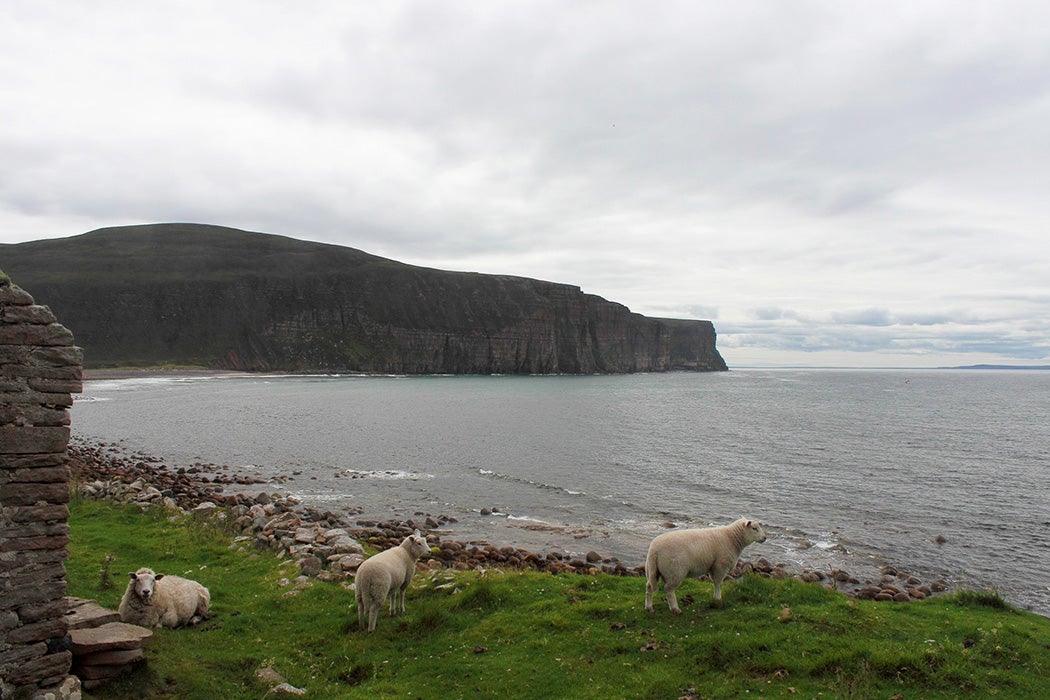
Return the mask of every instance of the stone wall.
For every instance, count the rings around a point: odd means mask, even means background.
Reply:
[[[36,304],[30,295],[12,283],[0,271],[0,697],[68,697],[79,695],[77,679],[69,675],[71,660],[67,630],[66,574],[64,565],[69,540],[68,511],[70,471],[66,453],[69,436],[71,394],[82,391],[82,351],[73,345],[72,333],[58,323],[48,308]]]

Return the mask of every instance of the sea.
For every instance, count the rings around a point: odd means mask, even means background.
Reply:
[[[73,439],[104,442],[119,450],[156,456],[172,466],[212,465],[265,482],[227,490],[292,494],[307,504],[355,518],[386,520],[448,515],[441,537],[579,555],[593,551],[632,566],[641,565],[650,539],[671,527],[707,527],[746,517],[762,521],[771,537],[746,549],[745,558],[764,558],[794,570],[845,571],[863,579],[888,564],[928,581],[941,578],[958,588],[997,592],[1016,606],[1050,617],[1050,371],[778,369],[744,369],[726,372],[575,376],[389,376],[167,375],[86,381],[71,410]]]

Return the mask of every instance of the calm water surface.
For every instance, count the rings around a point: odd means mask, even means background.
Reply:
[[[383,518],[445,513],[460,519],[445,536],[575,552],[595,551],[640,565],[649,540],[669,521],[682,525],[723,524],[742,515],[763,520],[776,536],[746,552],[798,567],[843,568],[865,577],[887,562],[928,578],[943,577],[963,586],[998,589],[1012,603],[1050,614],[1050,372],[947,370],[736,370],[725,373],[566,377],[250,377],[168,378],[87,381],[72,411],[74,436],[111,442],[185,466],[197,462],[229,465],[237,472],[290,477],[279,489],[331,510],[362,508],[363,516]],[[498,509],[496,516],[480,516],[481,508]]]

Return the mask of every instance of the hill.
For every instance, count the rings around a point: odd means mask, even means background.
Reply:
[[[92,692],[94,698],[282,698],[272,687],[284,680],[311,698],[673,698],[1012,698],[1047,698],[1050,663],[1050,620],[1009,607],[995,594],[969,591],[905,603],[855,600],[819,585],[750,575],[726,585],[723,604],[713,604],[711,582],[687,581],[682,588],[683,615],[675,617],[661,604],[651,616],[643,610],[644,580],[638,577],[541,573],[508,569],[458,571],[433,565],[434,557],[413,577],[404,614],[392,618],[384,611],[373,634],[359,630],[350,581],[298,580],[298,569],[288,558],[237,540],[208,520],[166,510],[123,506],[74,495],[70,507],[69,595],[94,599],[113,610],[118,605],[129,571],[144,565],[199,580],[212,594],[212,618],[193,628],[155,630],[143,662],[125,676]]]
[[[248,371],[489,374],[616,373],[681,370],[714,371],[727,369],[715,346],[715,329],[709,321],[648,318],[573,286],[520,277],[444,271],[404,264],[351,248],[202,224],[154,224],[101,229],[69,238],[0,245],[0,268],[41,304],[47,304],[83,347],[86,368],[181,366]]]

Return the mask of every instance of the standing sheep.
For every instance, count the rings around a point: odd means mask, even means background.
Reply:
[[[196,624],[208,616],[210,609],[210,594],[207,588],[195,581],[172,575],[157,574],[149,568],[141,568],[136,572],[129,574],[130,580],[118,608],[121,621],[145,627],[168,627],[173,628],[189,624]]]
[[[359,625],[364,628],[367,616],[367,627],[369,632],[374,631],[378,614],[385,599],[390,595],[390,612],[392,616],[405,611],[405,593],[410,583],[415,570],[415,563],[420,557],[429,552],[429,545],[417,529],[413,535],[406,537],[400,545],[381,552],[364,561],[357,570],[355,592],[358,613]]]
[[[702,529],[691,529],[668,532],[657,536],[650,544],[645,565],[647,581],[646,588],[645,607],[648,613],[653,613],[653,594],[661,577],[665,580],[664,588],[670,611],[676,615],[682,614],[674,592],[685,578],[692,576],[698,578],[710,572],[714,586],[713,596],[715,601],[721,601],[721,585],[724,578],[734,567],[743,548],[754,542],[764,542],[767,536],[760,523],[754,520],[740,519],[729,525]]]

